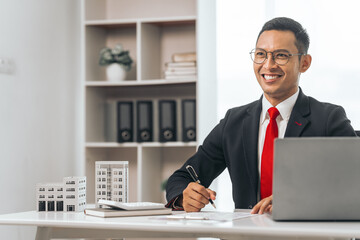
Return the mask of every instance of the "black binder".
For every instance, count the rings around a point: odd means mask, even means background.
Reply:
[[[185,99],[187,100],[182,100],[182,138],[184,142],[195,141],[196,141],[196,101],[193,99]]]
[[[137,142],[149,142],[153,141],[153,105],[152,101],[138,101],[137,104]]]
[[[118,102],[117,106],[117,110],[118,118],[117,117],[118,134],[117,138],[119,143],[126,142],[132,142],[134,138],[133,137],[134,133],[133,128],[133,103],[131,102]]]
[[[176,102],[173,100],[160,100],[159,103],[159,127],[160,137],[159,135],[160,142],[176,141],[176,133],[177,135],[176,126]]]

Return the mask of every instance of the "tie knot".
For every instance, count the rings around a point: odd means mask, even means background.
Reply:
[[[268,114],[269,112],[270,119],[275,120],[278,115],[280,114],[277,108],[273,107],[272,107],[268,109]]]

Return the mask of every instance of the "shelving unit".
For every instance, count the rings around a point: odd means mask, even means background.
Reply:
[[[129,201],[144,201],[165,202],[164,195],[161,190],[161,183],[169,177],[173,171],[180,167],[196,150],[197,142],[186,143],[181,141],[181,134],[180,103],[181,99],[196,99],[196,91],[197,81],[184,79],[170,80],[163,79],[163,73],[166,62],[170,62],[173,53],[186,52],[196,52],[196,0],[158,0],[154,1],[140,0],[82,0],[82,7],[82,70],[82,81],[84,101],[83,107],[84,137],[83,145],[84,153],[82,166],[84,173],[87,177],[87,203],[94,203],[95,199],[95,161],[129,161]],[[116,127],[106,119],[109,114],[109,107],[114,106],[116,101],[125,101],[150,100],[154,101],[154,142],[140,143],[135,142],[117,143],[114,139]],[[104,47],[113,47],[118,43],[122,44],[123,48],[129,51],[134,63],[124,82],[106,82],[105,68],[98,64],[100,50]],[[157,102],[162,99],[172,99],[177,101],[178,120],[177,122],[178,138],[176,142],[158,143],[158,121]]]

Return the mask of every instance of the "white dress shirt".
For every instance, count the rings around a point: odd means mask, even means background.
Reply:
[[[277,116],[276,120],[278,127],[278,138],[284,138],[285,133],[286,129],[291,113],[299,94],[299,87],[297,92],[282,102],[275,106],[278,110],[280,114]],[[260,115],[259,129],[258,146],[258,153],[259,165],[258,163],[259,171],[259,178],[261,175],[261,159],[266,132],[267,127],[270,119],[268,111],[269,108],[273,107],[267,99],[263,95],[262,102],[262,111]],[[260,180],[259,182],[259,191],[260,189]]]

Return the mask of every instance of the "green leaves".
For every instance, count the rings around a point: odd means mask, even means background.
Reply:
[[[118,44],[112,49],[111,49],[107,47],[103,48],[100,52],[100,56],[99,63],[101,66],[105,66],[113,63],[117,63],[124,66],[128,72],[131,68],[131,63],[132,65],[133,61],[129,55],[129,51],[124,51],[122,47],[122,45]]]

